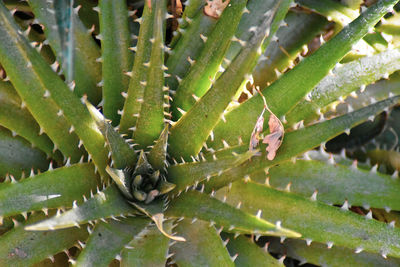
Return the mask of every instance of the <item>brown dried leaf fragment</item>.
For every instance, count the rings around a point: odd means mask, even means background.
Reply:
[[[208,16],[218,19],[221,15],[223,11],[227,6],[229,4],[230,0],[207,0],[207,4],[204,8],[204,13]]]
[[[268,160],[272,160],[276,157],[276,153],[282,143],[284,134],[284,128],[280,120],[271,112],[270,116],[268,124],[269,124],[270,134],[266,136],[263,140],[263,144],[268,144],[266,150],[268,154],[267,155]]]
[[[260,132],[261,134],[263,130],[264,118],[264,114],[265,110],[264,108],[261,114],[258,118],[254,128],[252,132],[249,146],[249,150],[253,150],[258,146],[260,138]]]
[[[267,155],[267,160],[274,160],[277,151],[282,143],[284,135],[284,128],[282,123],[268,107],[264,96],[260,91],[257,86],[256,89],[262,98],[264,102],[264,108],[262,112],[258,118],[255,126],[251,135],[249,147],[249,150],[254,150],[258,146],[260,138],[260,134],[261,134],[263,130],[264,116],[266,109],[270,114],[268,125],[269,125],[270,134],[264,137],[263,143],[268,145],[266,149]]]

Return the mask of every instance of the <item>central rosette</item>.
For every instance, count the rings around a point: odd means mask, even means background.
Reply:
[[[176,186],[166,181],[166,177],[159,170],[155,170],[148,161],[143,151],[141,151],[137,162],[134,168],[128,166],[124,170],[119,169],[107,168],[107,171],[115,182],[122,193],[128,200],[133,201],[143,202],[147,204],[153,201],[157,197],[171,191]]]

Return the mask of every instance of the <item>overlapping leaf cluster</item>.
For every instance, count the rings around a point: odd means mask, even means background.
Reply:
[[[400,62],[398,13],[394,10],[397,0],[379,0],[372,4],[361,1],[303,0],[200,0],[172,1],[163,0],[129,1],[101,0],[97,3],[75,0],[37,0],[21,1],[1,0],[0,5],[0,219],[0,266],[45,266],[47,257],[59,264],[68,263],[79,266],[107,266],[114,263],[123,266],[241,266],[282,265],[285,259],[339,267],[349,263],[375,266],[398,265],[400,254],[400,230],[395,226],[400,208],[398,172],[399,146],[398,108],[393,108],[400,100],[399,77]]]

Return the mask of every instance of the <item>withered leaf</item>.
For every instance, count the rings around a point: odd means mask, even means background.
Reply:
[[[214,1],[207,0],[207,4],[204,8],[204,13],[208,16],[218,19],[221,15],[223,11],[226,7],[229,4],[230,0],[212,0]]]
[[[261,114],[258,118],[254,128],[252,132],[249,146],[249,150],[253,150],[258,146],[260,137],[259,137],[261,132],[263,131],[264,117],[263,118],[265,110],[266,109],[264,109]]]
[[[256,89],[262,98],[264,102],[264,106],[263,110],[261,114],[258,118],[254,128],[251,135],[249,147],[249,150],[253,150],[258,146],[260,138],[260,134],[261,134],[263,130],[264,117],[264,112],[267,110],[270,114],[268,125],[269,125],[270,134],[264,137],[263,143],[268,145],[266,149],[267,155],[267,160],[274,160],[277,151],[282,143],[284,134],[284,128],[282,123],[268,107],[265,98],[257,86]]]
[[[284,134],[284,128],[280,120],[271,112],[268,124],[270,130],[270,134],[266,136],[263,140],[263,144],[268,144],[266,150],[268,154],[267,155],[268,160],[272,160],[276,157],[276,153],[282,143]]]

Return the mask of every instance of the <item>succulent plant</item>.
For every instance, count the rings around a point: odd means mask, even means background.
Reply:
[[[360,1],[304,0],[174,0],[102,0],[98,1],[48,0],[13,1],[1,0],[0,5],[0,219],[0,266],[47,266],[49,257],[55,265],[100,266],[116,265],[127,266],[272,266],[307,262],[318,265],[339,266],[357,264],[379,266],[400,264],[400,231],[394,224],[400,220],[399,178],[399,109],[394,106],[400,102],[399,76],[400,62],[398,14],[395,7],[397,0]]]

